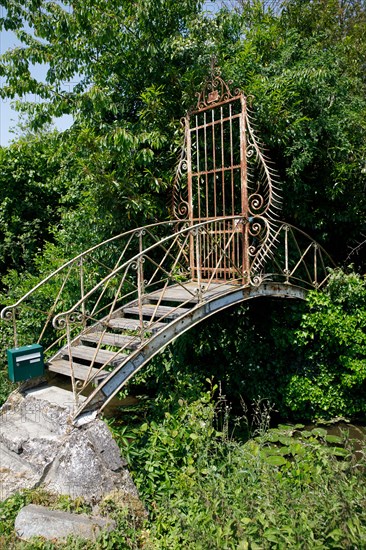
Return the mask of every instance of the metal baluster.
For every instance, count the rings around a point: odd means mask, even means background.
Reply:
[[[212,137],[212,167],[213,165],[212,174],[213,178],[214,196],[214,216],[217,217],[217,184],[216,161],[215,138],[215,109],[212,109],[211,114],[212,112],[212,121],[211,123],[212,129],[211,133]]]
[[[15,308],[12,312],[13,329],[14,343],[14,347],[17,348],[18,346],[18,337],[17,333],[16,314],[16,310]]]
[[[201,256],[200,251],[200,236],[201,232],[199,228],[198,228],[194,231],[195,239],[196,239],[195,246],[196,258],[197,274],[198,294],[198,298],[200,302],[202,298],[201,279],[201,265],[200,260]]]
[[[75,405],[77,408],[79,405],[79,397],[78,395],[76,383],[74,370],[73,366],[72,355],[71,349],[72,349],[71,343],[70,324],[70,317],[68,314],[66,317],[66,328],[67,344],[69,359],[70,370],[71,376],[72,391],[73,393]]]
[[[208,218],[209,216],[209,195],[208,174],[208,165],[207,144],[207,132],[206,121],[207,123],[206,116],[206,111],[204,114],[204,140],[205,162],[205,168],[206,190],[206,212],[205,217]]]
[[[288,233],[289,229],[288,226],[286,226],[284,227],[285,233],[285,268],[284,273],[286,276],[286,284],[289,284],[289,273],[290,275],[288,260],[289,260],[288,255]]]
[[[143,312],[142,307],[143,303],[144,289],[144,274],[143,267],[144,259],[142,255],[143,247],[143,237],[144,231],[139,231],[139,249],[140,255],[137,262],[138,286],[138,300],[139,316],[139,320],[141,335],[141,339],[145,338],[144,337],[144,331]]]
[[[232,114],[232,105],[230,102],[229,106],[229,110],[230,132],[230,159],[231,167],[230,165],[231,177],[231,215],[235,215],[235,202],[234,198],[235,198],[234,175],[234,170],[233,165],[234,167],[233,145],[233,137]]]
[[[84,271],[83,266],[84,262],[83,261],[84,257],[81,257],[79,261],[80,271],[80,291],[82,302],[81,306],[82,314],[82,320],[83,326],[85,329],[86,325],[86,305],[84,299],[85,294],[84,281]]]
[[[199,139],[198,122],[198,118],[197,114],[195,118],[196,122],[196,159],[197,165],[196,169],[197,189],[197,203],[198,217],[200,220],[201,214],[201,201],[200,192],[201,194],[200,185],[200,168],[199,147]]]

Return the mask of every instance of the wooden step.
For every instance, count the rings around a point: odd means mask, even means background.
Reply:
[[[190,311],[186,308],[165,306],[157,306],[153,304],[144,304],[142,307],[142,313],[143,317],[150,319],[154,314],[154,320],[158,319],[163,317],[168,320],[174,319]],[[138,306],[127,306],[123,308],[125,314],[135,315],[139,315],[139,310]]]
[[[169,287],[164,290],[159,290],[151,293],[146,296],[147,299],[155,302],[164,301],[168,302],[185,303],[194,304],[198,302],[197,288],[187,290],[179,285]]]
[[[122,330],[129,330],[136,331],[140,329],[139,320],[122,317],[116,317],[104,322],[105,325],[113,329]],[[165,326],[165,324],[156,322],[153,327],[149,327],[149,331],[156,332]]]
[[[132,349],[136,349],[140,345],[141,341],[137,336],[130,336],[113,333],[95,331],[80,336],[80,339],[84,342],[89,342],[97,344],[101,341],[102,345],[108,345],[117,347],[121,348]]]
[[[100,370],[94,367],[90,369],[90,367],[73,362],[74,375],[76,379],[81,380],[87,380],[88,374],[91,379],[95,374],[95,380],[99,381],[106,377],[110,373],[104,370]],[[49,371],[71,377],[70,361],[66,360],[59,359],[48,363],[47,367]]]
[[[71,346],[71,354],[73,358],[82,359],[86,361],[93,361],[100,364],[108,363],[112,365],[119,363],[128,355],[121,353],[116,355],[115,352],[108,351],[103,349],[99,349],[97,353],[95,347],[81,345]],[[68,356],[68,350],[69,349],[65,348],[62,350],[64,355]]]

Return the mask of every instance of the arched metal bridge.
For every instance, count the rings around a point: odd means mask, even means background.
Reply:
[[[230,217],[224,219],[202,222],[193,225],[189,222],[166,222],[145,227],[122,234],[94,247],[66,263],[39,284],[15,304],[4,309],[1,314],[2,318],[12,321],[14,329],[14,346],[28,344],[24,339],[31,325],[33,334],[38,333],[38,341],[44,344],[49,370],[70,377],[76,405],[75,419],[91,408],[101,410],[150,359],[181,334],[206,318],[226,308],[247,300],[265,296],[304,299],[308,289],[322,288],[329,275],[327,268],[333,264],[325,251],[307,235],[288,224],[278,223],[272,242],[263,247],[251,258],[250,271],[243,274],[241,267],[233,263],[233,248],[238,246],[236,231],[222,234],[222,223],[235,225],[249,223],[243,219]],[[189,253],[193,246],[197,257],[193,260],[197,266],[203,253],[202,241],[210,251],[210,278],[198,268],[192,278]],[[258,253],[266,256],[265,268],[255,269]],[[217,277],[224,267],[231,277]],[[43,307],[47,301],[47,310],[40,310],[40,303]]]
[[[323,248],[303,232],[277,219],[280,202],[274,174],[258,143],[253,127],[245,95],[237,90],[232,94],[227,85],[218,75],[213,74],[199,95],[197,108],[184,118],[185,141],[174,187],[173,220],[131,230],[93,247],[62,265],[14,304],[2,309],[1,318],[13,322],[14,346],[38,342],[44,346],[49,371],[68,376],[71,380],[75,403],[74,420],[80,420],[87,411],[100,411],[150,359],[181,334],[206,318],[226,308],[260,296],[303,299],[309,289],[321,289],[326,282],[333,263]],[[34,342],[27,341],[31,332]]]

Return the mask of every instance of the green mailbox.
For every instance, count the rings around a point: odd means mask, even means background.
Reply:
[[[25,380],[44,375],[44,370],[43,347],[38,344],[34,344],[26,346],[7,350],[8,364],[8,374],[11,381],[16,382]]]

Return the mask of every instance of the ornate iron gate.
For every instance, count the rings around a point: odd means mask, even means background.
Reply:
[[[185,142],[184,150],[177,174],[174,196],[174,215],[178,218],[186,217],[192,224],[210,220],[216,221],[210,226],[210,231],[203,231],[190,241],[190,266],[193,280],[237,280],[242,284],[249,281],[254,259],[259,260],[264,244],[270,242],[271,224],[275,219],[275,210],[279,205],[279,197],[275,192],[273,184],[273,173],[269,168],[254,133],[250,120],[246,96],[237,89],[233,93],[219,75],[213,75],[198,96],[197,107],[184,118]]]

